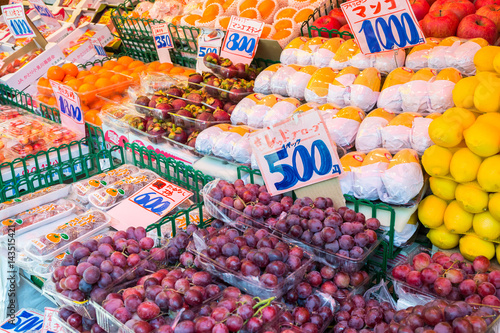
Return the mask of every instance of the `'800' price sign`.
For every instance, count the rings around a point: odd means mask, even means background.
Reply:
[[[359,46],[363,54],[370,54],[405,48],[421,44],[425,42],[424,36],[408,0],[356,0],[341,4],[341,8],[345,16]]]
[[[253,20],[236,16],[231,16],[226,35],[223,44],[220,56],[231,59],[235,63],[243,63],[248,64],[251,62],[255,55],[262,30],[264,26],[263,22]]]
[[[333,144],[326,126],[321,116],[317,110],[313,110],[283,121],[272,128],[267,128],[250,134],[249,139],[267,188],[271,196],[306,186],[332,178],[338,177],[341,172],[341,166],[335,145]]]

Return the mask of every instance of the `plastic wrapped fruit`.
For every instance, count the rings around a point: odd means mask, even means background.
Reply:
[[[327,97],[329,88],[329,84],[335,79],[339,72],[329,67],[325,67],[317,70],[312,76],[308,83],[304,92],[304,97],[307,102],[314,102],[323,104],[327,102]]]
[[[309,65],[310,66],[306,66],[295,73],[289,79],[287,84],[286,95],[300,100],[304,100],[304,95],[305,89],[308,83],[312,76],[318,69],[318,67]]]
[[[320,68],[327,67],[330,61],[335,55],[340,46],[344,41],[344,39],[336,37],[329,40],[319,47],[313,54],[312,64]]]
[[[402,112],[402,100],[400,92],[402,85],[410,81],[413,75],[414,75],[414,71],[408,68],[404,67],[400,67],[391,71],[385,80],[381,91],[377,101],[377,106],[380,108],[385,108],[394,112]]]
[[[353,188],[354,180],[354,176],[351,168],[360,167],[362,164],[366,155],[363,153],[355,151],[348,153],[340,158],[341,163],[343,168],[343,173],[339,176],[339,180],[343,194],[354,195]]]
[[[271,107],[271,108],[265,115],[263,121],[263,127],[272,126],[284,120],[290,116],[300,106],[300,102],[294,98],[286,98],[279,101]]]
[[[381,148],[377,148],[367,154],[361,166],[351,168],[354,178],[353,190],[355,198],[370,200],[378,200],[383,192],[384,190],[383,183],[381,177],[382,173],[386,170],[392,157],[392,156],[388,150]]]
[[[438,73],[434,81],[429,83],[429,106],[430,112],[441,112],[441,113],[454,106],[452,92],[454,88],[456,83],[461,80],[462,76],[458,70],[453,68],[445,68]]]
[[[330,61],[328,66],[336,70],[340,70],[348,66],[350,60],[354,55],[358,53],[359,49],[357,44],[354,39],[350,39],[341,44],[334,56]]]
[[[366,114],[359,108],[350,106],[341,109],[330,119],[326,120],[327,127],[332,139],[337,145],[345,148],[349,148],[353,146],[358,129]]]
[[[256,128],[263,128],[264,126],[263,122],[266,115],[271,109],[275,104],[284,99],[280,95],[272,94],[262,98],[261,100],[257,102],[255,106],[250,109],[247,114],[247,125]]]
[[[405,66],[413,70],[419,70],[428,67],[428,56],[430,51],[439,44],[439,39],[431,37],[426,39],[426,43],[413,47],[406,58],[405,62]]]
[[[278,94],[283,96],[287,96],[287,89],[288,83],[293,74],[294,74],[302,68],[302,66],[292,64],[287,66],[281,67],[273,76],[271,80],[271,92],[274,94]]]
[[[320,37],[314,37],[305,43],[301,49],[296,50],[296,55],[297,59],[296,64],[304,66],[312,65],[313,55],[314,52],[319,49],[319,47],[325,43],[328,39]]]
[[[419,155],[423,155],[423,154],[427,148],[434,144],[429,135],[429,126],[432,121],[442,115],[439,113],[433,113],[425,117],[416,117],[413,122],[412,131],[411,130],[410,140],[411,148],[415,150]]]
[[[214,142],[216,139],[224,130],[217,126],[213,126],[206,129],[199,133],[196,140],[195,149],[199,152],[203,154],[211,154]]]
[[[239,102],[234,109],[231,115],[231,123],[234,125],[246,125],[248,122],[248,115],[251,109],[256,106],[258,102],[262,100],[266,95],[258,93],[254,93],[249,95]]]
[[[280,61],[283,65],[296,64],[297,60],[296,51],[301,49],[304,45],[309,39],[306,37],[298,37],[294,39],[283,49],[283,50],[280,55]]]
[[[399,90],[402,98],[402,109],[406,112],[423,112],[428,110],[430,102],[429,99],[429,82],[435,78],[437,71],[429,68],[424,68],[415,73],[412,77],[410,81],[402,85]]]
[[[382,146],[387,149],[391,152],[394,153],[402,149],[411,148],[411,144],[410,140],[414,119],[418,117],[422,117],[420,114],[408,112],[399,114],[395,117],[384,127],[380,129],[382,138]]]
[[[368,111],[372,109],[376,105],[380,93],[381,83],[381,74],[375,67],[371,67],[364,70],[358,75],[354,81],[351,86],[350,93],[350,105],[355,106],[360,108],[364,111]]]
[[[352,66],[348,66],[340,71],[333,81],[329,86],[328,91],[328,95],[327,99],[328,103],[332,103],[338,107],[342,108],[350,105],[350,88],[361,71],[357,68]]]
[[[276,73],[283,65],[281,64],[273,64],[265,69],[259,74],[255,80],[254,87],[254,91],[257,93],[266,94],[270,94],[271,92],[271,82],[272,78]]]
[[[384,127],[396,116],[391,112],[382,108],[378,108],[369,113],[360,125],[357,133],[355,145],[356,145],[356,150],[363,152],[368,152],[374,149],[382,147],[382,138],[380,130]]]

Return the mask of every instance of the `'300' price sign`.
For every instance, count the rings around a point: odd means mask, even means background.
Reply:
[[[82,138],[85,134],[85,127],[84,116],[81,107],[80,97],[71,88],[56,81],[50,80],[50,83],[53,89],[54,93],[61,115],[61,123],[76,133]]]
[[[318,111],[313,110],[283,121],[272,128],[267,128],[250,134],[249,139],[267,188],[270,195],[275,195],[339,176],[341,172],[341,165],[335,146],[332,142],[325,124]]]
[[[341,4],[341,8],[345,15],[351,29],[363,54],[370,54],[411,47],[425,42],[424,36],[408,0],[367,0],[361,3],[355,2],[346,2]]]

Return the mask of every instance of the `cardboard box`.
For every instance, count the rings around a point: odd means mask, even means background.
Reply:
[[[61,27],[61,28],[57,30],[49,36],[46,38],[47,42],[52,43],[58,43],[70,34],[75,28],[73,24],[69,22],[60,22],[62,26]]]

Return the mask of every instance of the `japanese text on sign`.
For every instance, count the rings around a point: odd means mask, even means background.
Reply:
[[[7,5],[1,7],[3,15],[11,33],[16,39],[20,38],[33,37],[36,35],[35,34],[29,25],[27,21],[22,3]]]
[[[231,16],[226,35],[223,44],[221,52],[221,56],[231,59],[234,63],[242,63],[249,64],[255,55],[257,49],[258,43],[264,24],[263,22],[253,20],[236,16]]]
[[[78,134],[80,139],[85,136],[85,125],[81,108],[80,98],[71,88],[67,86],[52,80],[49,81],[53,89],[57,104],[61,114],[61,124]]]
[[[408,0],[359,0],[342,3],[341,8],[345,16],[359,46],[363,54],[370,54],[405,48],[424,43],[425,39],[417,20]]]
[[[59,28],[61,27],[61,25],[54,16],[50,10],[45,3],[41,0],[29,0],[29,1],[34,7],[37,12],[38,12],[42,19],[47,25]]]
[[[256,154],[257,162],[264,178],[268,192],[272,195],[278,194],[336,177],[341,173],[340,161],[325,124],[318,111],[312,110],[281,122],[272,128],[268,128],[249,134],[250,146]]]
[[[99,41],[98,38],[89,38],[98,56],[104,57],[108,56],[107,55],[102,45]]]
[[[171,63],[170,53],[169,50],[174,48],[172,38],[167,23],[162,23],[161,24],[157,24],[151,26],[153,38],[155,42],[155,46],[159,57],[159,61],[162,63],[167,63],[165,62]]]

